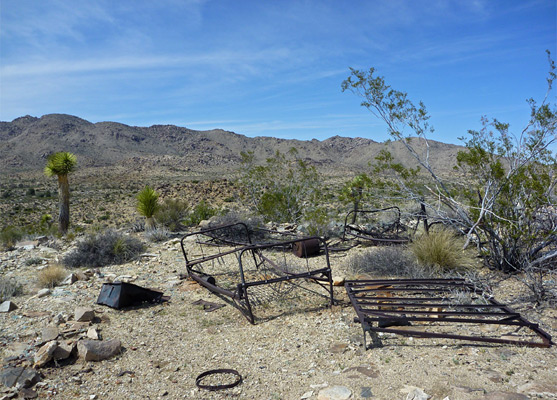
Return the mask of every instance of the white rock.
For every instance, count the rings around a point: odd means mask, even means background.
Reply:
[[[97,329],[93,328],[95,327],[90,327],[87,332],[87,337],[90,339],[97,340],[99,339],[99,335]]]
[[[307,391],[309,392],[305,392],[300,398],[300,400],[304,400],[308,399],[312,396],[313,396],[314,391]]]
[[[37,297],[40,298],[48,296],[51,292],[51,290],[47,288],[46,288],[39,290],[37,293]]]
[[[74,313],[74,317],[75,321],[80,322],[84,322],[91,321],[95,318],[95,314],[93,309],[86,307],[77,307]]]
[[[349,399],[352,395],[352,391],[348,388],[343,386],[333,386],[321,390],[318,394],[317,400],[345,400]]]

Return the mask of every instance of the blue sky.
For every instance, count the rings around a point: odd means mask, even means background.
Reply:
[[[470,129],[479,129],[482,114],[511,123],[511,129],[518,133],[525,125],[529,111],[525,100],[530,97],[543,98],[548,68],[546,48],[557,58],[556,0],[275,0],[117,0],[1,0],[0,7],[0,121],[9,121],[23,115],[41,116],[50,113],[68,113],[94,122],[113,121],[134,125],[173,124],[201,130],[220,128],[247,135],[322,140],[335,135],[370,138],[379,141],[388,139],[385,126],[359,104],[360,100],[352,93],[341,93],[341,83],[349,74],[349,67],[364,69],[374,66],[393,88],[407,92],[412,100],[425,102],[436,132],[430,138],[455,144]]]

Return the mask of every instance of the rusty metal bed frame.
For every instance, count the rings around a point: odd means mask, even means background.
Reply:
[[[262,285],[273,285],[290,284],[320,295],[328,299],[329,306],[334,304],[332,276],[327,245],[324,239],[317,237],[292,238],[290,234],[287,240],[277,240],[272,243],[258,244],[253,244],[250,231],[244,223],[237,223],[207,229],[187,234],[181,240],[181,247],[186,264],[187,274],[192,279],[215,294],[228,297],[234,306],[239,309],[252,325],[256,322],[250,293]],[[299,258],[307,260],[315,250],[315,243],[317,243],[317,251],[324,257],[325,267],[313,269],[308,268],[304,272],[289,270],[271,259],[266,253],[271,252],[290,252],[293,248]],[[210,271],[213,264],[228,265],[235,273],[237,278],[234,287],[223,287],[217,283],[218,276],[212,275]],[[301,286],[293,281],[302,279],[308,280],[317,284],[326,291],[326,295]],[[188,254],[185,243],[192,239],[200,246],[201,254]],[[247,264],[255,270],[265,271],[261,276],[247,275]],[[233,230],[235,237],[232,239],[222,232]],[[233,262],[237,263],[235,267],[229,264]],[[204,250],[210,250],[207,255]]]
[[[357,315],[356,321],[362,325],[364,340],[364,346],[367,350],[366,333],[370,335],[373,347],[382,345],[378,334],[391,333],[407,336],[423,338],[444,338],[469,341],[520,345],[534,347],[550,347],[553,343],[550,335],[541,329],[538,324],[532,323],[507,306],[499,303],[492,298],[482,297],[482,292],[463,279],[402,279],[388,280],[353,280],[345,282],[345,288]],[[522,337],[511,338],[502,336],[494,337],[472,332],[473,325],[494,325],[498,327],[505,326],[516,329],[515,335],[519,330],[524,329]],[[468,294],[477,301],[458,302],[458,292]],[[455,329],[462,329],[466,329],[466,334],[455,333]]]

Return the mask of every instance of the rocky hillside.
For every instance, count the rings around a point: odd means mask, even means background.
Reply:
[[[408,165],[413,165],[413,161],[406,152],[401,143],[395,142],[385,144],[362,138],[349,138],[336,136],[323,141],[316,140],[306,141],[259,137],[252,138],[222,130],[198,131],[172,125],[156,125],[149,127],[136,127],[113,122],[92,123],[77,117],[63,114],[50,114],[38,118],[30,116],[21,117],[9,122],[0,122],[0,172],[42,168],[48,154],[58,151],[69,151],[76,154],[82,167],[121,165],[143,161],[162,166],[184,166],[196,170],[207,168],[227,170],[239,165],[241,151],[253,151],[261,161],[278,150],[284,152],[296,146],[300,157],[326,169],[335,170],[352,170],[366,167],[379,151],[386,146],[398,160]],[[446,170],[452,167],[459,146],[430,141],[433,165],[440,170]]]

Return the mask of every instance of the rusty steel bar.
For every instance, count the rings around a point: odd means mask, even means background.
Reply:
[[[345,289],[358,317],[357,321],[362,324],[365,345],[367,332],[377,344],[379,341],[377,334],[381,332],[428,338],[443,338],[495,343],[514,344],[538,347],[550,347],[553,343],[550,336],[536,324],[529,321],[507,306],[499,303],[492,298],[486,299],[490,304],[460,304],[450,301],[450,290],[455,288],[464,289],[473,295],[481,293],[463,279],[395,279],[391,280],[367,280],[345,281]],[[420,325],[431,330],[419,331],[408,329],[389,328],[388,325],[411,325],[410,322],[441,323],[445,326],[449,323],[509,326],[527,328],[542,340],[540,342],[529,340],[516,340],[467,334],[463,335],[433,331],[440,326],[432,324]],[[446,293],[447,297],[415,297],[422,293],[426,294],[433,292]],[[463,308],[471,311],[451,311],[458,308]],[[398,298],[397,293],[404,294]],[[429,304],[425,301],[436,301]]]

